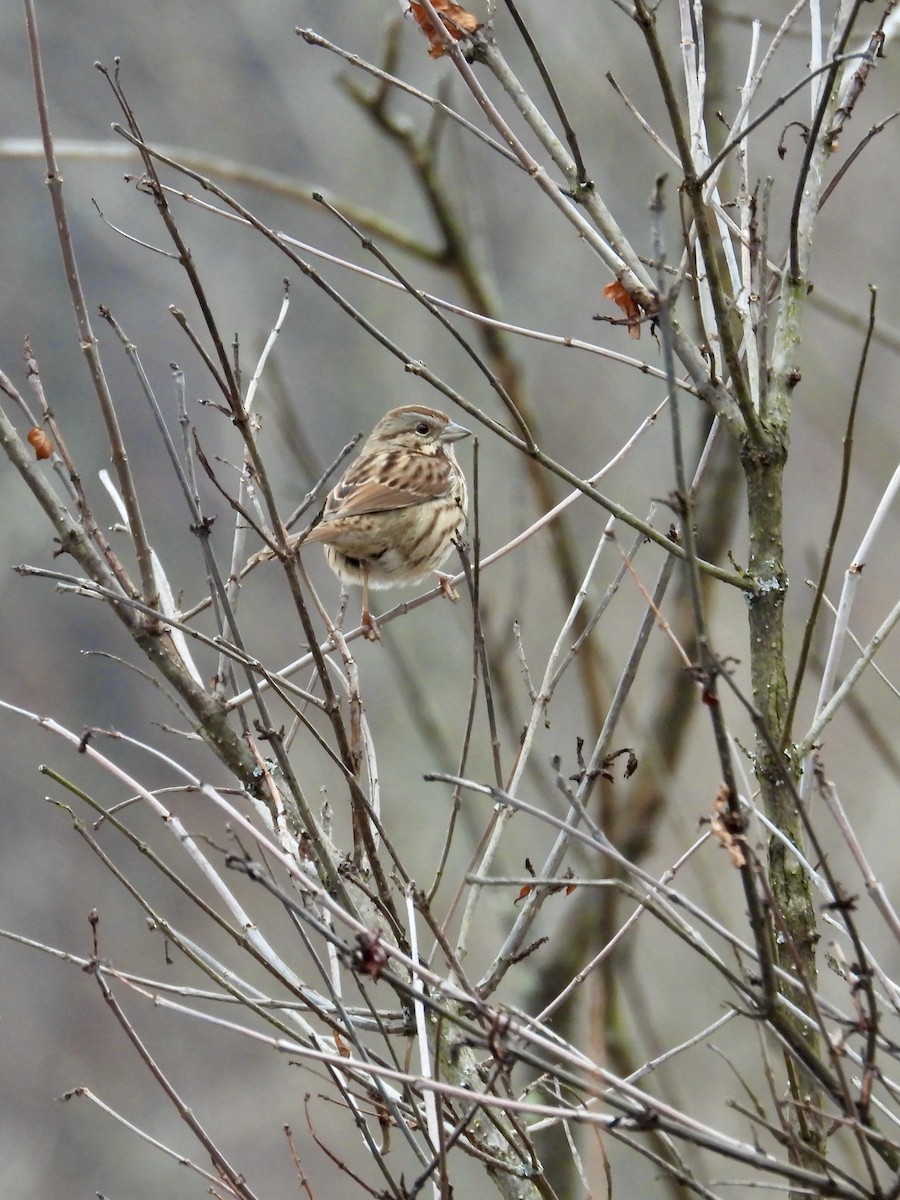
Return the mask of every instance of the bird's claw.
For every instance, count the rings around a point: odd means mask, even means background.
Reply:
[[[374,616],[367,610],[362,613],[361,624],[364,630],[364,637],[371,642],[377,642],[381,640],[380,630]]]
[[[442,595],[452,602],[458,601],[459,597],[459,593],[453,586],[452,581],[452,577],[441,572],[435,572],[438,580],[438,584]]]

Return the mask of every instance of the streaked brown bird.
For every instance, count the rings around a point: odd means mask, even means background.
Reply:
[[[457,599],[447,577],[438,571],[465,525],[468,502],[466,481],[454,453],[454,443],[471,433],[440,411],[417,404],[393,409],[379,420],[352,464],[328,496],[321,522],[296,540],[298,545],[322,542],[329,565],[343,582],[363,585],[362,621],[372,639],[378,637],[377,626],[369,610],[368,589],[415,584],[436,572],[446,596]]]

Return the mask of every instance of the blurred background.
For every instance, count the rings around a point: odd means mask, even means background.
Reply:
[[[123,177],[140,169],[110,127],[121,115],[97,63],[115,66],[148,142],[188,154],[275,230],[375,269],[350,233],[298,191],[317,187],[437,247],[435,226],[398,145],[382,135],[341,85],[347,64],[294,35],[299,25],[375,62],[399,7],[370,0],[182,0],[143,5],[105,0],[37,1],[44,65],[71,226],[89,307],[109,306],[136,348],[175,427],[171,362],[185,370],[188,401],[226,480],[239,452],[230,424],[195,402],[214,397],[202,364],[168,311],[174,305],[199,320],[179,264],[125,237],[166,245],[152,202]],[[876,138],[829,201],[821,222],[792,436],[787,523],[792,644],[796,651],[829,527],[871,285],[878,286],[878,320],[858,419],[848,511],[838,545],[831,595],[899,459],[900,249],[897,220],[900,120]],[[0,1193],[11,1198],[105,1194],[116,1198],[187,1193],[180,1171],[85,1103],[58,1104],[66,1089],[87,1085],[145,1129],[197,1158],[174,1113],[138,1065],[90,977],[33,949],[0,941]],[[176,210],[224,337],[237,335],[246,379],[274,321],[288,275],[293,302],[260,392],[264,447],[287,513],[348,441],[395,404],[445,404],[258,235],[195,207]],[[18,5],[0,6],[0,367],[25,391],[22,345],[29,339],[46,391],[103,522],[117,516],[95,479],[110,458],[80,352],[44,177],[23,15]],[[92,908],[101,914],[101,954],[139,971],[164,973],[162,940],[78,837],[37,767],[47,762],[108,803],[125,794],[62,743],[11,714],[0,712],[0,924],[40,943],[88,956]],[[89,723],[148,737],[173,711],[112,656],[135,661],[127,638],[99,605],[12,573],[14,563],[58,568],[48,527],[17,474],[0,467],[0,697],[80,731]],[[386,821],[402,832],[413,875],[429,881],[443,840],[445,793],[421,782],[423,771],[456,767],[471,676],[471,617],[465,603],[428,605],[389,627],[383,644],[358,650],[369,719],[379,748]],[[441,143],[442,186],[464,216],[499,312],[513,324],[598,343],[660,366],[657,342],[595,322],[608,275],[521,174],[452,127]],[[649,120],[667,129],[638,35],[614,4],[552,6],[521,0],[520,6],[561,90],[592,176],[641,253],[652,252],[647,205],[657,174],[670,171],[668,235],[680,227],[674,172],[604,79],[609,71]],[[316,1086],[239,1041],[223,1044],[144,1006],[141,1027],[189,1097],[215,1097],[199,1109],[263,1195],[288,1195],[294,1178],[280,1127],[303,1126],[304,1163],[319,1197],[340,1195],[332,1167],[306,1135],[301,1097]],[[583,476],[599,469],[663,397],[663,386],[632,369],[598,357],[518,337],[510,346],[544,449]],[[896,883],[894,839],[874,832],[897,812],[896,697],[871,673],[825,745],[875,868],[889,886]],[[203,595],[199,553],[134,374],[110,329],[95,323],[153,538],[187,607]],[[483,576],[484,625],[492,647],[510,649],[515,620],[536,676],[570,600],[546,581],[553,545],[543,533]],[[393,340],[498,420],[505,416],[480,373],[448,335],[412,300],[327,263],[320,271]],[[649,869],[662,869],[694,835],[718,782],[705,721],[691,721],[646,830]],[[485,552],[503,544],[539,514],[524,460],[496,438],[479,438],[480,530]],[[664,980],[676,948],[646,930],[645,958],[620,964],[625,1010],[663,1045],[676,1040],[692,1001],[715,1008],[722,998],[687,994],[675,1013]],[[714,106],[731,116],[746,69],[750,15],[780,21],[781,4],[707,6],[709,52],[715,54]],[[302,652],[279,571],[260,572],[242,602],[253,653],[276,667]],[[802,141],[800,100],[771,119],[750,171],[774,178],[770,254],[779,257]],[[639,514],[673,488],[668,424],[663,420],[601,488]],[[715,463],[717,501],[698,533],[720,561],[746,561],[740,469],[726,446]],[[431,62],[416,31],[404,22],[395,72],[479,121],[447,62]],[[647,743],[651,716],[683,682],[677,658],[661,637],[651,652],[652,705],[627,712],[620,739],[651,760],[665,748]],[[868,568],[853,624],[868,637],[897,598],[896,520]],[[847,152],[869,127],[900,107],[898,51],[889,46],[844,137]],[[576,691],[560,697],[541,751],[574,767],[574,737],[596,738],[591,710]],[[599,628],[610,688],[643,606],[627,584]],[[531,705],[514,665],[499,685],[506,769]],[[746,659],[743,601],[721,594],[711,607],[719,652]],[[606,518],[583,502],[570,511],[569,540],[580,579]],[[469,304],[442,269],[382,242],[418,286]],[[786,41],[764,95],[770,101],[802,76],[809,53],[800,34]],[[715,912],[741,902],[716,855],[696,887]],[[539,93],[534,70],[502,11],[497,36],[525,82]],[[488,811],[467,800],[454,864],[459,871]],[[508,896],[496,900],[483,932],[486,964],[513,911]],[[503,865],[515,875],[548,837],[531,827]],[[327,603],[337,606],[338,586],[315,551],[308,566]],[[707,1060],[700,1060],[709,1110],[721,1119],[721,1098]],[[694,448],[708,423],[698,403],[683,403]],[[154,894],[155,874],[125,850],[121,863]],[[429,113],[407,97],[395,109],[423,130]],[[620,565],[612,552],[593,585],[595,603]],[[295,196],[245,176],[270,171],[299,189]],[[490,746],[477,744],[469,773],[489,776]],[[646,1190],[653,1177],[630,1160],[621,1178]],[[535,985],[527,970],[507,983],[513,999]],[[888,644],[880,664],[896,678],[900,646]],[[626,809],[638,779],[616,785],[616,804]],[[224,554],[230,513],[206,493],[221,522]],[[122,760],[147,777],[147,759],[124,750]],[[656,558],[646,551],[644,580],[653,580]],[[800,710],[808,719],[815,691],[808,687]],[[178,900],[159,894],[176,919]],[[471,445],[460,456],[471,473]]]

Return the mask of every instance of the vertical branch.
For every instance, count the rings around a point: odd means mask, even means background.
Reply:
[[[156,607],[157,595],[150,549],[114,405],[99,355],[97,339],[92,328],[80,279],[63,192],[63,181],[56,161],[36,18],[33,0],[25,0],[25,14],[31,64],[47,174],[46,180],[50,195],[70,296],[75,314],[80,344],[102,412],[121,494],[128,512],[130,533],[135,545],[141,578],[143,599],[150,607]],[[133,592],[121,570],[116,571],[124,590]]]
[[[796,763],[787,764],[780,748],[790,708],[790,693],[786,665],[784,607],[787,584],[783,535],[784,471],[787,458],[791,393],[800,376],[793,358],[800,339],[800,322],[808,286],[806,272],[824,165],[830,151],[818,134],[833,101],[837,65],[828,73],[798,177],[791,221],[789,268],[783,276],[781,304],[773,345],[772,378],[761,436],[752,444],[748,439],[740,449],[746,482],[749,525],[749,571],[756,587],[748,609],[751,688],[762,723],[756,739],[756,774],[765,811],[777,829],[796,847],[803,847],[802,823],[789,782],[796,778]],[[768,856],[771,893],[788,938],[779,940],[779,964],[785,971],[795,972],[814,990],[817,979],[816,949],[818,934],[812,883],[800,860],[781,837],[770,838]],[[815,1108],[819,1101],[796,1073],[792,1060],[785,1058],[795,1110],[796,1156],[800,1162],[825,1151],[824,1133],[806,1113],[808,1104]],[[794,1032],[817,1054],[820,1042],[814,1020],[794,1019]]]
[[[702,595],[694,521],[694,491],[689,485],[684,459],[679,400],[676,387],[671,329],[668,318],[670,301],[665,284],[665,256],[662,235],[663,188],[664,178],[659,178],[651,206],[654,249],[660,302],[659,315],[664,364],[669,381],[669,411],[672,428],[673,458],[682,532],[687,556],[685,567],[699,660],[699,671],[704,701],[710,716],[718,760],[726,793],[726,802],[737,829],[744,828],[732,759],[731,744],[717,692],[717,683],[722,667],[711,643]],[[741,878],[766,992],[771,990],[772,967],[771,946],[752,867],[746,861],[741,868]]]
[[[730,300],[725,287],[719,256],[719,244],[713,235],[713,220],[704,193],[701,173],[694,161],[690,128],[686,125],[660,40],[656,22],[656,11],[648,6],[644,0],[636,0],[634,18],[644,36],[671,124],[684,177],[683,187],[691,203],[703,265],[708,278],[716,333],[721,342],[724,362],[730,376],[729,383],[741,417],[737,421],[733,412],[719,409],[737,434],[747,433],[754,442],[762,441],[757,416],[752,406],[743,363],[731,324]],[[673,347],[684,362],[678,327],[673,321]],[[715,377],[718,372],[714,363],[711,374]]]

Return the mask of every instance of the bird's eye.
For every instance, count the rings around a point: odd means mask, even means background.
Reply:
[[[424,435],[428,433],[430,428],[427,422],[421,420],[416,426],[416,432],[420,434],[420,435]]]

